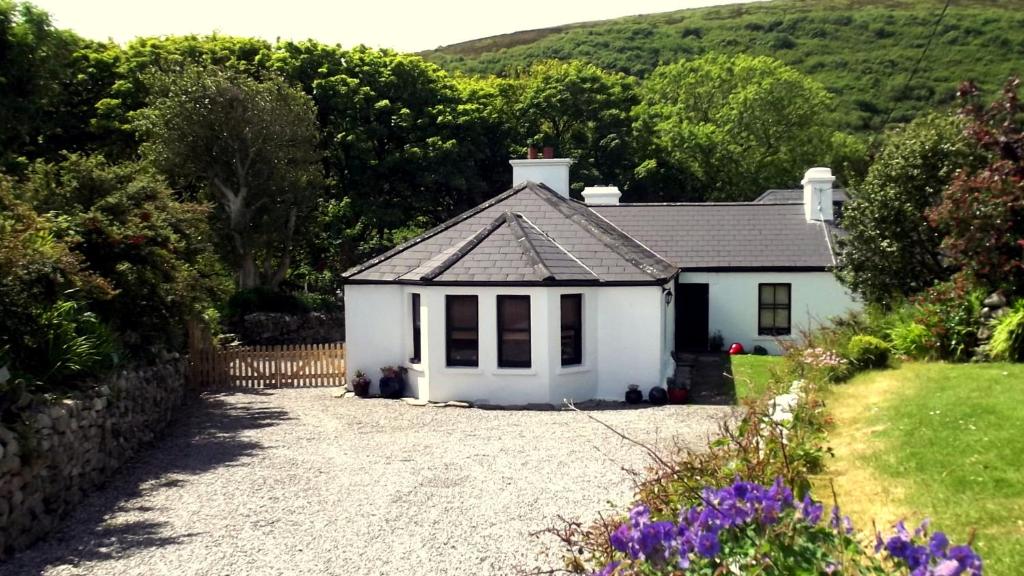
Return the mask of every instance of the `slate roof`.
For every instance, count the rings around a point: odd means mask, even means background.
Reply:
[[[594,206],[594,210],[641,243],[684,270],[824,270],[834,265],[833,249],[838,230],[834,225],[806,221],[802,203],[751,203],[622,204],[615,206]]]
[[[758,203],[791,203],[803,201],[803,188],[799,189],[771,189],[766,191],[752,202]],[[833,203],[844,203],[848,201],[849,197],[845,189],[835,188],[833,191]]]
[[[588,284],[644,284],[661,283],[677,274],[677,267],[645,247],[581,203],[563,197],[544,185],[527,182],[508,191],[343,274],[344,281],[351,283],[407,283]]]

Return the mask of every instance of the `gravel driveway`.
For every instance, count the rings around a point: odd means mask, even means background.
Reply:
[[[502,411],[408,406],[399,401],[332,398],[326,389],[308,389],[208,395],[190,405],[158,446],[121,471],[111,483],[85,501],[59,532],[0,567],[0,574],[99,575],[187,575],[310,574],[379,575],[504,574],[556,565],[557,554],[543,550],[552,540],[529,536],[559,515],[592,519],[612,503],[626,504],[631,493],[629,477],[622,467],[642,468],[647,461],[641,449],[620,439],[582,413],[563,411]],[[635,438],[664,445],[674,442],[699,449],[731,409],[718,406],[674,406],[588,412]]]

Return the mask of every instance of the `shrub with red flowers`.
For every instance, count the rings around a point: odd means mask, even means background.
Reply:
[[[999,288],[1014,294],[1024,292],[1024,110],[1018,98],[1020,78],[1012,78],[1005,86],[1001,98],[988,107],[981,106],[977,88],[972,82],[962,85],[959,93],[964,102],[961,113],[971,121],[966,132],[980,148],[992,154],[991,162],[979,169],[962,171],[943,194],[942,204],[929,211],[929,220],[944,236],[942,247],[945,255],[962,270],[969,273],[987,288]]]

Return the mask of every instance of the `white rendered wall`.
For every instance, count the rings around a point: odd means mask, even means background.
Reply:
[[[799,338],[801,331],[819,326],[835,316],[841,315],[860,306],[853,296],[837,281],[832,272],[682,272],[679,278],[680,283],[709,283],[709,333],[721,331],[726,346],[733,342],[740,342],[749,353],[755,345],[762,345],[772,354],[781,353],[780,340],[795,340]],[[791,335],[787,337],[758,336],[758,287],[760,283],[791,283]]]
[[[665,317],[670,315],[673,309],[665,304],[662,288],[657,286],[636,287],[606,287],[600,289],[598,320],[598,364],[599,376],[597,398],[621,400],[628,384],[638,384],[645,393],[652,386],[665,384],[665,378],[671,373],[668,341],[671,337],[671,324]]]
[[[346,333],[346,381],[351,384],[358,369],[365,372],[373,382],[371,392],[378,393],[378,382],[381,375],[380,368],[384,366],[405,364],[408,358],[404,351],[405,316],[403,312],[407,307],[403,298],[403,287],[396,285],[347,285],[344,290]]]
[[[433,401],[465,400],[494,404],[561,403],[564,399],[580,401],[596,398],[622,400],[628,383],[639,384],[645,391],[655,385],[661,385],[674,368],[670,355],[672,308],[665,305],[662,287],[466,287],[378,285],[348,285],[345,290],[347,369],[349,382],[358,368],[365,371],[375,383],[371,391],[376,392],[380,366],[401,364],[408,367],[409,395]],[[497,368],[497,295],[529,295],[531,299],[531,368]],[[470,294],[479,296],[479,366],[474,368],[447,367],[445,344],[445,295]],[[583,363],[578,366],[561,367],[560,294],[583,294]],[[412,356],[411,293],[419,293],[422,335],[421,363],[413,366],[408,360]]]

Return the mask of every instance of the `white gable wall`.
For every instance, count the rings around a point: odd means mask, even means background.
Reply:
[[[675,368],[671,356],[672,308],[665,305],[661,286],[615,287],[519,287],[371,285],[347,285],[345,292],[347,375],[350,382],[356,370],[364,370],[374,382],[371,392],[377,393],[381,365],[403,365],[407,367],[408,395],[435,401],[463,400],[495,404],[560,403],[565,399],[580,401],[596,398],[622,400],[627,384],[636,383],[646,390],[655,385],[662,385]],[[497,295],[530,295],[532,368],[497,368]],[[445,344],[445,296],[451,294],[477,294],[479,311],[479,366],[474,368],[447,367]],[[583,363],[579,366],[561,367],[560,294],[583,294]],[[421,339],[421,364],[413,365],[408,361],[412,354],[411,293],[420,293]]]
[[[860,303],[839,283],[830,271],[815,272],[682,272],[679,278],[680,283],[709,283],[709,333],[721,331],[727,348],[731,342],[739,342],[751,353],[755,345],[762,345],[772,354],[781,353],[780,340],[798,340],[802,330],[819,326],[831,318],[861,307]],[[758,287],[760,283],[791,283],[791,335],[787,337],[758,336]]]

